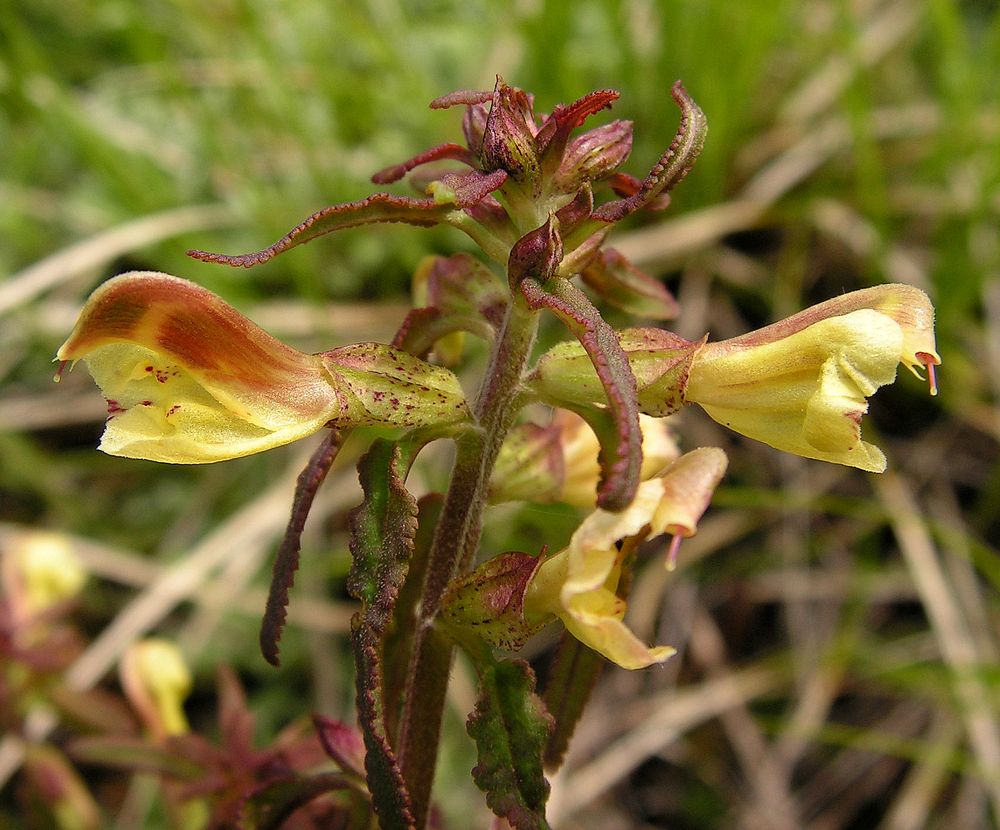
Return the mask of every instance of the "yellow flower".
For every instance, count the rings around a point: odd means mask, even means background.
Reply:
[[[189,728],[183,708],[184,701],[190,693],[193,681],[188,665],[178,647],[168,639],[148,638],[131,644],[124,654],[120,666],[120,678],[127,697],[145,725],[158,740],[188,732]]]
[[[99,448],[110,454],[173,463],[204,463],[239,457],[286,444],[329,426],[372,424],[409,426],[458,421],[468,413],[457,378],[447,371],[380,344],[358,344],[315,355],[302,353],[276,340],[210,291],[188,281],[156,272],[133,272],[107,281],[92,294],[69,338],[56,355],[63,363],[83,359],[108,401],[109,419]]]
[[[16,538],[0,561],[0,580],[15,617],[26,620],[78,595],[87,579],[87,572],[67,537],[61,534],[46,532],[28,532]]]
[[[594,432],[581,417],[568,410],[557,410],[553,422],[561,428],[561,443],[564,471],[563,484],[553,498],[578,507],[593,508],[600,474],[598,459],[600,444]],[[639,479],[646,480],[662,472],[665,466],[679,456],[679,450],[669,426],[664,420],[640,414],[640,427],[642,435],[642,465]]]
[[[582,417],[569,410],[557,409],[549,426],[540,426],[530,422],[518,425],[511,431],[501,449],[490,482],[490,499],[492,503],[520,500],[542,503],[558,501],[585,508],[594,508],[600,475],[599,457],[600,443],[593,430]],[[657,475],[680,454],[670,425],[663,419],[640,415],[643,459],[639,478],[644,481]]]
[[[718,448],[701,448],[681,456],[660,477],[642,483],[632,504],[623,511],[614,513],[598,509],[583,521],[572,537],[566,549],[543,562],[531,581],[524,596],[524,616],[529,620],[555,615],[561,618],[569,631],[583,643],[625,668],[634,669],[665,661],[676,651],[668,646],[648,647],[634,635],[624,622],[626,601],[616,594],[623,560],[639,542],[651,535],[670,533],[678,536],[691,536],[727,466],[726,455]]]
[[[848,465],[872,472],[883,472],[887,460],[878,448],[861,440],[861,418],[868,410],[867,397],[895,379],[897,365],[901,363],[919,376],[918,367],[927,368],[932,394],[936,394],[934,366],[940,363],[934,342],[933,309],[926,295],[914,287],[896,284],[880,286],[843,295],[760,330],[734,339],[704,345],[694,356],[686,391],[686,401],[698,403],[714,420],[742,434],[800,456]]]

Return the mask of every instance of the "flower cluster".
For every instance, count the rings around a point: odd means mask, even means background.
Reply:
[[[691,402],[736,432],[800,456],[881,472],[887,466],[883,452],[860,437],[868,397],[895,378],[898,364],[926,372],[935,395],[933,309],[925,293],[907,285],[886,285],[848,293],[752,333],[720,342],[687,340],[656,326],[615,331],[597,308],[603,302],[650,320],[672,320],[680,311],[667,289],[604,243],[616,223],[642,209],[662,209],[694,163],[706,138],[706,117],[678,82],[671,90],[681,118],[675,139],[643,179],[621,172],[632,146],[632,124],[618,120],[574,135],[587,119],[610,106],[619,94],[605,89],[538,116],[531,96],[499,79],[493,91],[460,91],[433,101],[432,108],[464,107],[464,144],[442,144],[374,175],[378,185],[410,178],[420,197],[382,193],[317,212],[267,249],[238,256],[192,251],[199,260],[248,268],[329,232],[380,222],[452,226],[466,233],[484,254],[428,258],[418,267],[413,290],[416,303],[391,344],[361,343],[307,355],[276,340],[210,291],[173,276],[149,272],[120,275],[95,290],[57,358],[85,362],[107,398],[109,417],[100,448],[115,455],[173,463],[213,462],[259,452],[320,432],[327,434],[298,482],[290,527],[277,559],[261,637],[265,655],[274,663],[302,528],[316,490],[336,456],[345,428],[389,427],[394,438],[379,438],[359,465],[365,499],[351,516],[353,566],[347,588],[360,604],[351,630],[358,672],[358,708],[374,810],[391,826],[425,825],[450,649],[458,643],[473,656],[482,694],[468,729],[481,745],[475,778],[500,816],[542,810],[546,786],[536,760],[498,757],[496,746],[530,746],[541,753],[550,725],[525,664],[498,659],[497,649],[517,650],[540,628],[559,618],[571,636],[624,668],[637,669],[667,660],[673,648],[647,645],[625,624],[627,571],[642,543],[663,534],[674,535],[665,563],[673,568],[680,538],[692,535],[728,465],[722,449],[698,448],[683,454],[666,418]],[[486,506],[506,501],[563,502],[592,510],[559,553],[512,551],[483,560],[478,551]],[[444,499],[416,502],[405,488],[406,473],[423,446],[440,437],[456,441],[456,461]],[[463,363],[469,335],[491,344],[477,393],[467,401],[453,367]],[[543,313],[561,323],[570,337],[536,357],[533,346]],[[149,691],[149,709],[159,711],[165,733],[183,729],[183,716]],[[517,768],[520,789],[512,795],[508,764]],[[142,675],[138,657],[128,677]]]

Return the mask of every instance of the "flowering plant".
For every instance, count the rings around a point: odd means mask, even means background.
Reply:
[[[467,726],[480,754],[473,775],[494,812],[518,828],[545,827],[546,773],[557,767],[595,674],[593,661],[572,659],[585,647],[630,670],[665,661],[674,653],[670,645],[647,646],[625,623],[629,572],[647,540],[673,535],[665,561],[672,568],[680,538],[692,535],[727,467],[726,455],[716,447],[681,452],[662,419],[692,402],[733,430],[798,455],[880,472],[887,464],[880,450],[860,438],[868,397],[895,377],[897,364],[927,369],[934,392],[933,311],[925,294],[906,285],[887,285],[843,295],[753,333],[720,342],[686,340],[659,327],[614,330],[597,307],[603,302],[652,320],[672,319],[679,311],[669,291],[604,243],[616,223],[640,210],[662,210],[699,155],[706,136],[706,117],[679,82],[671,91],[682,116],[673,142],[642,180],[619,171],[631,150],[632,124],[620,120],[576,134],[587,119],[611,105],[618,93],[604,89],[538,116],[531,96],[499,79],[492,91],[460,91],[431,102],[434,108],[462,107],[465,144],[442,144],[374,175],[384,185],[409,176],[422,196],[377,195],[319,211],[265,250],[238,256],[192,251],[199,260],[248,268],[329,232],[372,223],[447,224],[469,235],[483,254],[431,258],[418,268],[413,292],[418,301],[390,344],[360,343],[309,356],[277,341],[215,295],[183,279],[147,271],[118,276],[95,291],[57,357],[64,362],[84,360],[108,400],[108,422],[100,448],[113,454],[173,463],[212,462],[262,451],[321,431],[324,436],[298,483],[289,529],[277,557],[261,633],[263,655],[275,665],[305,516],[349,429],[362,426],[391,427],[393,436],[376,438],[358,466],[364,500],[350,515],[352,567],[347,586],[359,604],[352,627],[362,751],[353,730],[323,726],[320,737],[344,774],[322,782],[364,795],[383,828],[427,826],[446,684],[456,647],[468,654],[480,678],[479,699]],[[563,551],[511,551],[485,560],[480,554],[484,512],[492,502],[561,501],[591,508]],[[406,488],[407,473],[424,446],[438,438],[454,442],[456,455],[447,492],[417,501]],[[514,652],[556,619],[569,635],[549,681],[539,691],[533,671]],[[468,335],[491,343],[475,396],[469,401],[451,368],[463,360]],[[572,335],[538,356],[534,349],[540,320],[548,313]],[[343,821],[358,821],[356,798]]]

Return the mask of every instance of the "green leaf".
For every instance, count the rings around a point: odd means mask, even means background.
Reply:
[[[564,632],[553,663],[550,669],[543,696],[547,708],[554,720],[554,727],[547,743],[543,757],[545,768],[552,771],[561,766],[569,741],[582,714],[595,684],[606,662],[600,654],[586,646],[568,632]]]
[[[365,763],[369,788],[383,830],[407,830],[415,825],[405,784],[391,740],[387,722],[383,665],[384,638],[400,591],[406,579],[417,526],[417,503],[404,486],[404,479],[419,445],[378,439],[358,464],[359,477],[365,495],[364,502],[350,514],[352,566],[346,583],[350,594],[361,601],[362,607],[352,620],[352,639],[357,670],[357,708],[367,750]]]
[[[386,637],[384,659],[385,708],[389,734],[396,734],[399,708],[402,702],[401,697],[406,685],[417,622],[417,610],[422,596],[429,552],[433,536],[443,506],[443,495],[432,493],[421,498],[418,504],[418,523],[408,576],[394,607],[391,636]]]
[[[552,728],[552,720],[535,691],[535,676],[525,661],[495,661],[486,649],[473,656],[480,677],[480,693],[476,708],[468,720],[467,729],[477,746],[478,762],[473,771],[474,781],[486,795],[487,803],[496,815],[503,817],[518,830],[540,830],[548,827],[544,813],[549,791],[542,764],[542,755]]]

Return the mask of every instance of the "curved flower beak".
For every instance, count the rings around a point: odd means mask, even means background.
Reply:
[[[668,646],[647,647],[623,622],[627,603],[617,593],[623,560],[645,538],[665,533],[689,536],[695,534],[697,524],[727,466],[726,455],[719,448],[701,448],[686,454],[673,463],[661,477],[641,484],[634,500],[626,510],[614,513],[598,509],[584,520],[572,537],[568,548],[543,563],[529,585],[524,598],[524,612],[527,619],[552,614],[560,617],[570,632],[583,643],[625,668],[634,669],[665,661],[676,651]]]
[[[111,454],[174,463],[202,463],[240,457],[294,441],[321,429],[340,409],[337,393],[321,358],[296,351],[270,336],[210,291],[182,279],[155,272],[136,272],[118,276],[99,287],[88,301],[73,331],[56,355],[63,362],[83,359],[108,401],[109,419],[99,448]]]
[[[686,401],[699,403],[714,420],[742,434],[800,456],[853,466],[871,472],[884,472],[886,458],[878,448],[861,440],[861,418],[868,410],[867,397],[895,379],[897,365],[901,363],[919,376],[918,367],[927,368],[932,394],[936,394],[934,367],[941,362],[934,343],[933,309],[927,296],[917,288],[896,283],[854,292],[826,302],[753,333],[722,342],[706,344],[694,357],[686,390]]]

